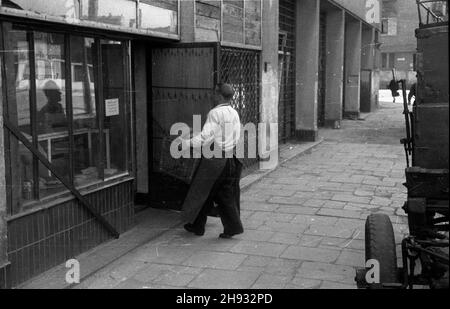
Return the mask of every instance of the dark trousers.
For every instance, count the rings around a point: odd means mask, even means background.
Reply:
[[[224,233],[231,235],[243,233],[243,226],[240,217],[240,188],[239,184],[242,172],[242,164],[235,158],[221,160],[227,160],[224,170],[214,184],[207,200],[203,206],[193,224],[196,229],[204,229],[206,224],[208,215],[216,202],[218,210],[224,229]]]

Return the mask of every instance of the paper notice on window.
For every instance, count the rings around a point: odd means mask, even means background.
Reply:
[[[105,100],[105,113],[106,117],[119,115],[119,99],[117,98],[113,99],[109,99]]]

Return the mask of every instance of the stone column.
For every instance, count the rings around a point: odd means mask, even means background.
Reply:
[[[330,10],[327,14],[327,20],[326,35],[327,39],[326,46],[326,79],[325,102],[325,126],[336,128],[340,128],[340,124],[342,119],[343,92],[344,58],[345,24],[345,12],[339,8],[335,10]]]
[[[260,169],[270,169],[275,168],[278,164],[278,105],[279,101],[278,74],[278,46],[279,24],[279,0],[263,0],[263,15],[262,20],[263,34],[261,60],[262,81],[261,88],[261,107],[260,122],[265,124],[266,128],[265,132],[259,130],[260,142],[262,137],[267,135],[267,144],[275,145],[267,154],[265,150],[260,150],[263,155],[260,165]],[[276,130],[270,130],[272,124],[272,129]]]
[[[348,118],[358,119],[360,114],[360,86],[361,64],[361,33],[362,25],[360,21],[351,18],[347,18],[346,23],[345,46],[345,86],[344,109],[344,116]]]
[[[296,134],[298,139],[306,141],[315,141],[318,137],[317,117],[318,101],[318,86],[319,50],[320,0],[303,0],[297,2],[297,15],[296,60],[296,78],[297,82],[296,89]]]
[[[372,112],[374,109],[375,102],[373,86],[373,74],[375,67],[376,60],[375,43],[375,29],[369,26],[363,25],[362,29],[361,48],[361,66],[360,101],[360,111],[365,113]]]
[[[375,31],[372,27],[364,26],[362,27],[361,42],[361,69],[373,70],[375,61]]]

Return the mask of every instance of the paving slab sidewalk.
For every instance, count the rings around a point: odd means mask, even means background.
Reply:
[[[301,288],[346,289],[356,288],[354,281],[355,267],[362,267],[364,263],[364,226],[366,217],[372,213],[386,213],[394,224],[397,244],[408,230],[406,216],[401,210],[402,201],[406,200],[406,188],[402,185],[404,169],[406,165],[403,149],[399,142],[404,134],[402,109],[400,104],[382,102],[380,110],[359,121],[344,120],[340,130],[321,129],[322,142],[297,154],[285,152],[286,158],[276,170],[258,174],[247,184],[243,183],[245,189],[241,196],[242,217],[246,232],[228,240],[217,238],[223,229],[219,218],[209,219],[204,237],[197,237],[184,231],[178,219],[178,214],[170,212],[158,212],[155,219],[155,210],[147,210],[147,218],[153,218],[152,227],[144,219],[132,230],[121,237],[124,246],[127,239],[134,239],[134,244],[121,254],[84,277],[81,283],[72,288],[172,288],[195,289],[201,288],[248,289],[265,288],[272,289]],[[35,288],[68,287],[62,282],[66,268],[62,267],[54,274],[58,279],[36,281],[25,286]],[[115,247],[119,243],[112,241],[80,257],[82,273],[86,274],[93,256],[102,256],[105,246]],[[286,148],[290,151],[304,147],[293,145]]]

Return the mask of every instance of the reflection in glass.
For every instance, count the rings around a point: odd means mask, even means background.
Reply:
[[[7,52],[12,54],[12,69],[10,72],[16,85],[14,89],[16,105],[9,104],[9,120],[17,125],[20,130],[30,142],[32,142],[31,127],[30,104],[30,82],[29,59],[29,46],[26,32],[21,30],[12,29],[6,34],[10,37],[9,44],[10,44]],[[12,176],[11,178],[12,182],[12,214],[19,213],[24,204],[35,199],[34,191],[33,166],[33,157],[30,151],[26,147],[10,134],[10,144],[9,146],[11,165],[18,168],[11,168]],[[14,108],[15,106],[17,110],[10,110]]]
[[[81,10],[80,9],[81,19],[125,27],[136,28],[136,2],[129,0],[80,0]]]
[[[166,33],[177,34],[178,30],[177,29],[177,12],[170,10],[153,6],[145,3],[140,3],[139,8],[140,15],[139,24],[139,28],[151,30]]]
[[[104,108],[105,112],[104,117],[105,146],[104,151],[105,155],[104,160],[104,164],[105,168],[104,173],[105,178],[107,178],[126,171],[126,155],[127,151],[126,142],[127,131],[126,124],[126,111],[124,81],[125,72],[124,65],[124,49],[121,41],[111,41],[101,40],[102,59]]]
[[[95,86],[94,69],[98,64],[94,62],[95,56],[95,41],[91,38],[72,36],[71,41],[72,96],[73,116],[74,151],[73,155],[74,165],[74,181],[76,186],[80,186],[94,182],[99,179],[99,165],[100,161],[98,120],[95,102]]]
[[[67,18],[78,18],[78,0],[7,0],[2,1],[2,6],[17,9],[35,12],[52,16]]]
[[[10,142],[11,147],[18,147],[18,151],[19,155],[18,158],[11,158],[11,161],[15,161],[18,163],[19,171],[13,171],[13,173],[17,172],[18,180],[18,184],[19,184],[16,188],[20,189],[20,192],[17,192],[17,196],[13,200],[13,214],[20,212],[20,209],[23,209],[27,202],[29,202],[35,199],[34,190],[33,163],[33,156],[31,152],[20,142],[11,134],[10,137],[11,137]]]
[[[36,32],[34,34],[35,43],[36,97],[36,103],[37,113],[36,117],[38,137],[39,151],[46,156],[56,170],[61,175],[65,175],[69,181],[69,147],[68,128],[67,111],[65,95],[65,70],[64,35]],[[65,190],[65,188],[59,180],[46,168],[40,162],[39,171],[39,178],[40,198]]]

